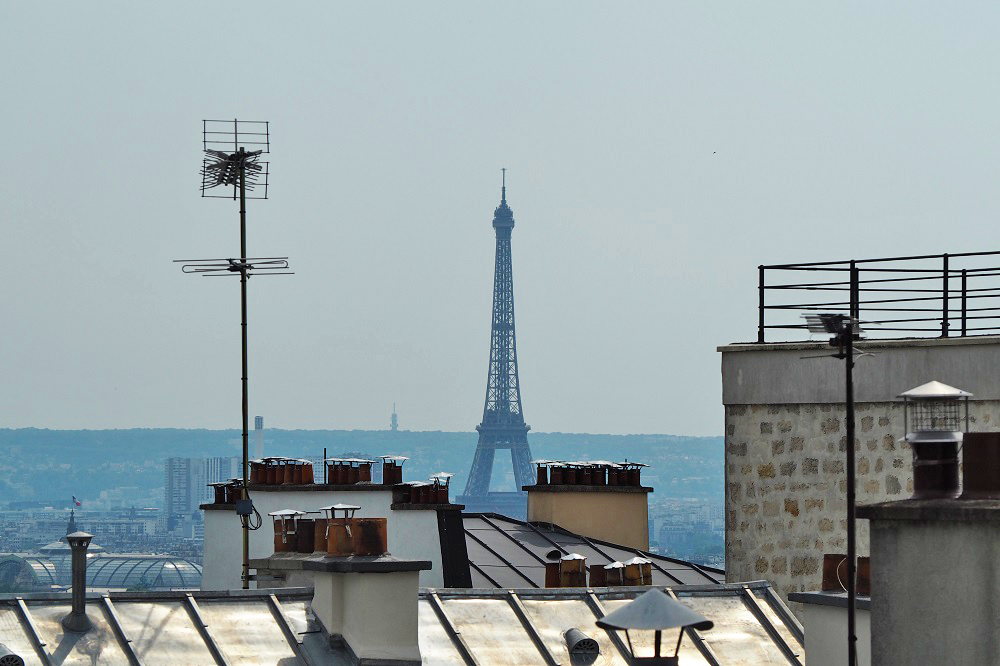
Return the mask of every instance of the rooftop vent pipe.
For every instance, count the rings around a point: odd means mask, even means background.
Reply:
[[[86,633],[93,625],[86,613],[85,607],[86,599],[86,552],[94,535],[81,531],[77,531],[65,537],[71,548],[72,554],[71,568],[72,584],[72,611],[61,620],[61,624],[68,632]]]
[[[7,646],[0,644],[0,666],[24,666],[25,662],[21,657],[13,653]]]
[[[594,659],[600,652],[600,648],[598,642],[594,639],[588,636],[578,628],[570,628],[563,634],[571,657],[575,662],[585,660],[589,661]]]

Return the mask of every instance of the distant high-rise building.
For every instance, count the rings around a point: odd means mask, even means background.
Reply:
[[[521,487],[533,482],[530,452],[527,439],[529,427],[525,423],[522,409],[516,349],[511,248],[511,234],[515,223],[513,213],[506,201],[506,191],[504,178],[500,205],[496,208],[493,220],[496,239],[495,272],[489,368],[486,396],[482,422],[477,428],[479,439],[464,494],[457,499],[471,512],[497,512],[517,518],[525,518],[527,498]],[[496,450],[510,450],[515,487],[514,492],[491,492],[490,486]]]
[[[165,482],[164,515],[167,529],[171,530],[179,524],[179,518],[190,515],[198,511],[199,505],[213,501],[214,494],[207,484],[231,479],[241,475],[240,458],[231,457],[191,458],[171,457],[165,461]]]
[[[390,425],[391,431],[398,431],[398,417],[396,411],[396,402],[393,405],[393,411],[391,417]]]
[[[254,458],[259,459],[264,456],[264,435],[263,416],[255,416],[254,441]]]
[[[171,530],[175,525],[176,516],[182,515],[190,511],[191,501],[191,458],[171,457],[165,461],[165,484],[164,513],[167,529]]]

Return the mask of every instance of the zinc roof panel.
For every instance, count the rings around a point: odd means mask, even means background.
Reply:
[[[739,596],[681,596],[680,601],[699,613],[711,619],[715,624],[712,630],[699,633],[723,664],[732,664],[737,666],[767,664],[787,664],[788,661],[778,647],[771,639],[767,632],[750,611]]]
[[[423,663],[447,666],[452,664],[464,666],[465,662],[458,651],[431,605],[426,599],[422,598],[418,605],[418,625],[420,650]]]
[[[132,640],[134,649],[142,661],[149,666],[171,666],[181,663],[194,664],[215,663],[212,657],[182,602],[161,600],[146,602],[114,600],[115,608],[124,628]]]
[[[529,666],[534,665],[545,666],[546,663],[510,606],[504,599],[471,599],[453,598],[442,600],[444,608],[480,663],[498,666],[509,665]]]
[[[291,665],[299,662],[294,651],[288,643],[266,601],[262,599],[236,601],[200,601],[199,606],[203,619],[210,629],[222,652],[234,666],[238,664],[278,663]]]
[[[72,609],[68,603],[52,605],[29,605],[29,610],[52,662],[65,666],[75,665],[90,666],[95,663],[112,666],[128,666],[129,662],[109,624],[102,609],[92,604],[87,605],[87,614],[93,624],[92,629],[85,633],[66,632],[60,622]]]
[[[16,654],[24,659],[25,664],[32,665],[41,664],[34,649],[28,634],[22,626],[18,612],[12,607],[2,607],[0,611],[0,641]]]

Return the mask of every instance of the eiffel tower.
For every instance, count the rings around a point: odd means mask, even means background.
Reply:
[[[465,492],[458,500],[470,512],[496,512],[516,518],[524,518],[526,513],[526,495],[521,488],[534,482],[527,433],[530,428],[525,423],[522,409],[516,350],[511,249],[511,234],[515,223],[512,211],[506,201],[505,172],[503,168],[501,202],[495,211],[493,221],[496,237],[496,250],[489,371],[482,423],[477,428],[479,438]],[[489,492],[495,451],[510,449],[516,487],[514,492]]]

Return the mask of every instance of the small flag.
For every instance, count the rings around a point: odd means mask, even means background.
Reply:
[[[81,501],[79,500],[74,496],[72,496],[72,500],[76,507],[77,505],[77,507],[81,506]]]

